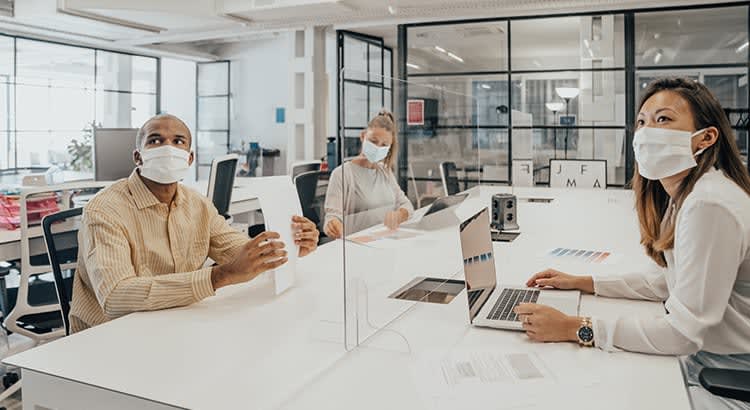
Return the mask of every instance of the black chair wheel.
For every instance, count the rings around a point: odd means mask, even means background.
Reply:
[[[2,379],[3,386],[7,389],[20,380],[20,378],[18,374],[14,372],[10,372],[5,374]]]

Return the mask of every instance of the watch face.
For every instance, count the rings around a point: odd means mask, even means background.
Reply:
[[[592,341],[594,337],[593,330],[591,327],[586,326],[582,326],[578,331],[578,336],[581,341],[587,343]]]

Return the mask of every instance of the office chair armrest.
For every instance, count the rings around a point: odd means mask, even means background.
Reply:
[[[699,375],[699,380],[702,386],[714,395],[746,402],[750,402],[750,370],[718,369],[720,368],[704,368]]]

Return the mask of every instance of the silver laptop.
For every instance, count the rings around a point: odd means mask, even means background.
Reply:
[[[490,219],[488,207],[484,209],[460,224],[460,238],[468,299],[470,321],[472,325],[476,326],[515,330],[523,330],[521,320],[513,313],[513,308],[520,303],[539,303],[553,307],[568,315],[577,315],[580,297],[579,291],[537,289],[520,286],[497,286],[495,260],[490,231]]]
[[[457,225],[461,222],[455,215],[455,208],[459,206],[469,195],[468,193],[459,193],[461,194],[450,195],[438,198],[423,212],[418,211],[411,220],[401,225],[401,227],[424,230],[435,230]]]

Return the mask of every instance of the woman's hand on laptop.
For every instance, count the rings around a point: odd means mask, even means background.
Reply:
[[[532,303],[523,303],[518,305],[514,308],[514,312],[518,315],[524,330],[529,338],[534,341],[543,342],[558,342],[577,341],[577,332],[581,323],[580,317],[569,316],[549,306]]]
[[[572,275],[552,269],[549,269],[535,274],[526,282],[526,286],[533,287],[550,287],[563,290],[579,290],[583,292],[593,294],[594,292],[593,280],[591,276],[580,276]]]

